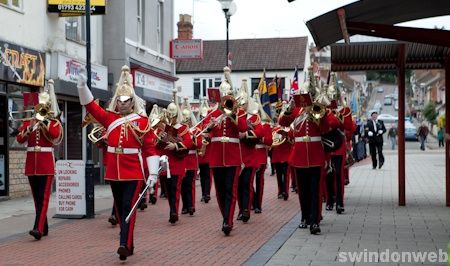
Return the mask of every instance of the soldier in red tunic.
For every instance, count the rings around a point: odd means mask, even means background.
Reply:
[[[164,123],[164,132],[158,135],[157,149],[161,155],[168,155],[171,176],[166,175],[166,180],[167,197],[170,209],[169,218],[169,223],[174,224],[179,220],[179,204],[181,193],[181,188],[182,180],[186,172],[186,163],[185,159],[193,145],[192,137],[189,132],[189,128],[186,124],[182,123],[182,114],[177,102],[176,89],[173,92],[173,102],[169,104],[166,110],[166,115]]]
[[[255,214],[256,213],[262,213],[262,204],[264,188],[264,176],[267,164],[268,150],[272,143],[272,130],[271,125],[272,121],[268,114],[263,110],[259,92],[258,90],[255,90],[253,96],[254,100],[258,103],[259,115],[261,119],[261,123],[263,135],[258,142],[255,147],[255,153],[254,155],[257,159],[257,167],[255,175],[255,190],[253,204]]]
[[[134,249],[133,233],[136,219],[136,212],[132,213],[129,222],[124,221],[139,197],[143,182],[146,178],[144,169],[148,166],[149,175],[146,180],[152,188],[156,182],[160,160],[155,148],[156,139],[145,113],[144,102],[134,92],[128,66],[124,66],[115,93],[107,110],[100,107],[93,99],[92,93],[86,85],[86,75],[84,71],[80,72],[77,86],[81,105],[85,105],[88,112],[103,126],[107,129],[107,165],[105,179],[110,182],[117,215],[120,221],[120,244],[117,252],[121,260],[126,260],[128,256],[133,255]]]
[[[200,133],[201,131],[199,127],[193,127],[197,124],[195,118],[191,110],[190,104],[188,102],[188,98],[186,97],[183,104],[182,109],[182,122],[190,128],[188,133],[193,140],[193,144],[189,150],[189,152],[185,159],[186,173],[183,179],[181,191],[183,206],[181,214],[188,214],[193,215],[195,212],[195,182],[196,180],[198,167],[197,150],[201,145],[203,139]]]
[[[239,211],[238,220],[242,220],[245,224],[250,218],[250,210],[253,204],[254,191],[253,184],[256,171],[260,164],[256,155],[256,145],[264,135],[264,130],[261,124],[261,120],[259,114],[259,107],[256,101],[252,98],[248,97],[247,81],[244,79],[242,82],[242,86],[239,92],[239,104],[241,107],[246,109],[246,118],[248,126],[247,132],[238,134],[242,142],[241,147],[242,160],[244,167],[239,177],[238,186],[238,197]]]
[[[356,130],[356,125],[353,121],[350,108],[342,104],[340,92],[335,87],[335,77],[332,72],[330,85],[327,89],[327,94],[330,99],[332,99],[331,103],[329,107],[340,122],[339,129],[342,135],[343,140],[341,146],[335,151],[331,153],[331,162],[333,169],[331,184],[327,185],[328,195],[326,210],[333,210],[333,196],[336,196],[336,213],[341,214],[344,210],[344,186],[345,180],[344,169],[347,152],[347,145],[345,139],[347,135],[351,138],[352,133]],[[339,101],[340,106],[337,105]]]
[[[205,120],[205,124],[209,128],[211,139],[211,151],[210,158],[210,166],[212,169],[216,191],[217,200],[223,217],[222,230],[226,236],[230,235],[233,225],[233,219],[237,195],[238,178],[240,173],[242,162],[239,132],[247,132],[247,127],[246,114],[244,110],[237,107],[237,102],[234,100],[229,68],[225,66],[224,70],[225,74],[225,78],[220,87],[223,101],[220,103],[220,107],[212,112],[208,119]]]
[[[311,234],[317,234],[321,231],[319,226],[321,205],[320,194],[320,186],[321,172],[324,165],[325,157],[324,150],[321,140],[321,135],[330,129],[338,126],[338,122],[336,118],[322,106],[316,103],[313,105],[311,94],[307,93],[294,96],[299,98],[298,105],[295,109],[292,100],[289,107],[284,113],[280,115],[279,122],[280,126],[290,126],[292,130],[291,133],[295,142],[289,157],[289,164],[295,168],[298,187],[300,188],[299,197],[302,214],[301,222],[298,228],[306,228],[309,223]]]
[[[201,188],[202,192],[202,196],[201,201],[205,203],[209,202],[211,198],[210,196],[211,186],[211,178],[209,162],[209,155],[211,151],[210,147],[211,147],[210,143],[211,139],[209,133],[205,132],[202,135],[202,141],[201,145],[198,150],[198,155],[199,171]],[[210,114],[211,110],[208,105],[205,98],[200,107],[200,118],[204,119]],[[203,131],[204,123],[200,123],[198,127]]]
[[[19,133],[16,138],[19,143],[23,143],[27,142],[27,152],[25,168],[25,174],[28,178],[32,192],[36,211],[36,215],[33,229],[29,232],[36,240],[40,240],[42,236],[48,236],[48,231],[47,212],[55,170],[55,160],[53,152],[53,146],[58,144],[62,140],[63,132],[62,125],[56,117],[60,114],[53,86],[53,80],[48,80],[48,89],[39,93],[39,104],[35,106],[35,114],[31,119],[25,120],[23,124],[19,129]]]
[[[292,145],[292,140],[288,138],[288,136],[290,129],[289,127],[283,127],[276,123],[272,131],[273,141],[272,148],[272,161],[274,164],[276,170],[278,189],[278,198],[281,199],[287,200],[289,196],[289,186],[290,172],[288,168],[288,158],[291,151]]]

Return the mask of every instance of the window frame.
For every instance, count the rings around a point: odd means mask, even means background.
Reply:
[[[67,40],[82,44],[86,44],[86,24],[84,15],[79,17],[66,17],[65,22],[65,36],[66,40]],[[73,40],[72,36],[68,36],[67,32],[68,28],[67,26],[70,20],[73,20],[72,23],[75,22],[77,23],[76,30],[75,29],[76,34],[76,38],[74,39]],[[76,27],[71,27],[74,28]]]
[[[203,77],[199,78],[194,78],[193,81],[193,100],[198,100],[202,99],[207,98],[208,94],[207,93],[207,89],[211,87],[219,87],[222,81],[223,80],[219,77]],[[195,86],[196,82],[200,86],[199,90],[198,97],[196,97],[195,88]],[[212,86],[209,85],[212,84]]]
[[[2,6],[16,11],[23,12],[23,0],[17,0],[18,2],[18,6],[14,5],[13,2],[15,0],[6,0],[7,3],[6,4],[2,3],[0,3],[0,6]]]

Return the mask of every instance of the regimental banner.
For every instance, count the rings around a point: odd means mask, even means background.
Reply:
[[[80,69],[85,66],[85,63],[78,60],[70,57],[63,54],[58,54],[58,78],[65,81],[76,83]],[[93,87],[104,90],[108,90],[107,77],[107,67],[101,65],[91,64],[91,83]]]
[[[80,217],[86,215],[86,199],[85,176],[85,163],[81,160],[58,160],[56,163],[56,200],[57,204],[56,209],[56,215],[60,217]]]
[[[203,43],[201,39],[175,39],[171,41],[170,50],[170,56],[171,58],[180,60],[181,59],[202,59],[203,57]]]
[[[45,79],[45,54],[34,50],[6,42],[0,41],[0,79],[24,84],[43,87]]]
[[[48,6],[47,11],[50,13],[58,13],[62,16],[81,16],[85,14],[85,10],[86,0],[48,0]],[[91,15],[104,15],[106,12],[106,0],[90,0],[91,8]]]

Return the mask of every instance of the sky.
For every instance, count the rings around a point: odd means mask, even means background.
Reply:
[[[290,3],[286,0],[234,0],[236,7],[236,12],[231,18],[229,28],[229,33],[230,39],[261,38],[291,37],[308,36],[311,43],[312,39],[306,26],[305,22],[322,14],[339,7],[356,1],[354,0],[297,0]],[[218,0],[175,0],[175,22],[179,20],[179,14],[188,14],[193,15],[194,34],[194,38],[209,40],[222,40],[226,39],[226,24],[225,17]],[[450,16],[435,18],[400,24],[405,26],[431,28],[435,26],[443,27],[450,30]],[[177,36],[176,29],[175,30],[175,36]]]

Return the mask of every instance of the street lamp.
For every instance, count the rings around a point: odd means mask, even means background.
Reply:
[[[230,65],[229,64],[228,60],[229,50],[229,26],[230,18],[236,11],[236,6],[233,0],[218,0],[220,3],[222,7],[222,9],[225,15],[226,21],[226,66]]]

